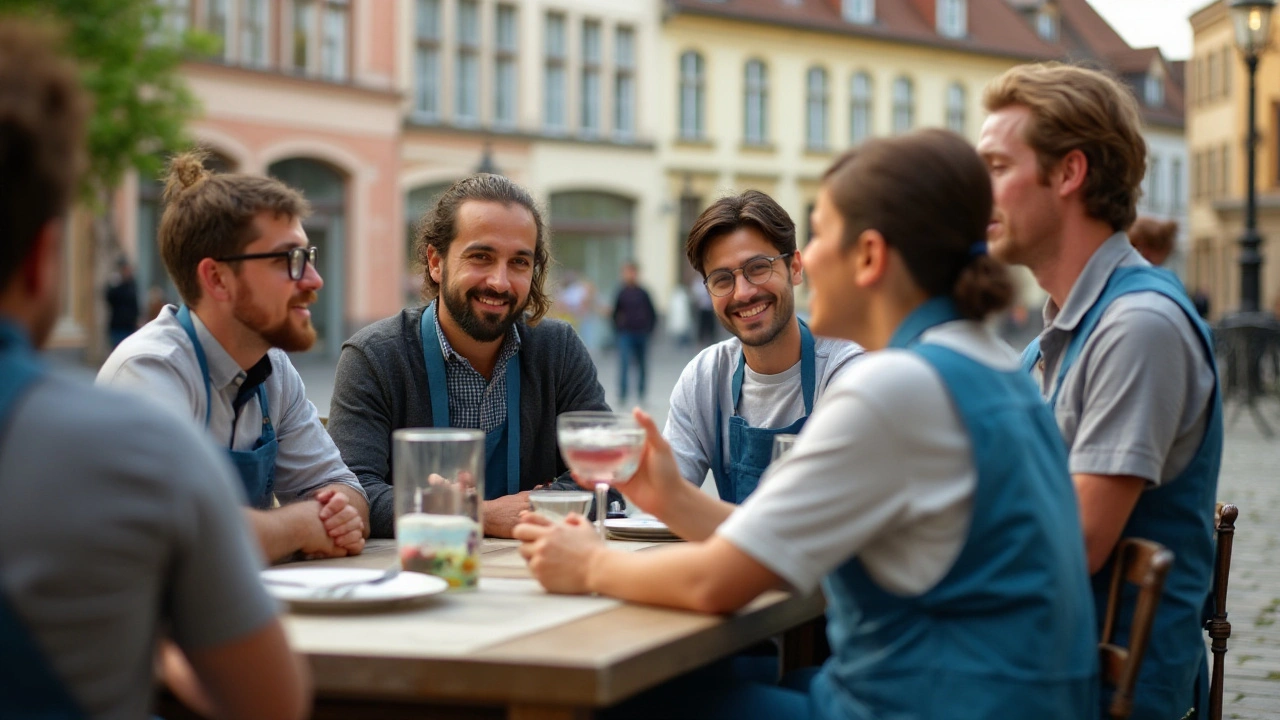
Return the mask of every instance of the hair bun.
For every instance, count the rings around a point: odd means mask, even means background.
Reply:
[[[198,185],[210,177],[211,173],[203,166],[208,153],[199,149],[178,154],[170,159],[164,192],[164,199],[167,203],[182,193]]]

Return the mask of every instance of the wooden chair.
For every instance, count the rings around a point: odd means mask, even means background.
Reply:
[[[1116,720],[1125,720],[1131,714],[1133,707],[1133,695],[1166,576],[1174,560],[1174,554],[1159,543],[1136,538],[1126,538],[1118,544],[1101,641],[1099,645],[1101,671],[1104,680],[1116,688],[1109,706],[1109,716]],[[1114,644],[1114,632],[1120,604],[1122,585],[1126,582],[1139,587],[1130,628],[1127,648]]]
[[[1213,657],[1207,720],[1222,720],[1225,655],[1227,651],[1227,642],[1231,634],[1231,626],[1227,619],[1226,601],[1235,525],[1239,509],[1233,504],[1218,503],[1215,510],[1216,554],[1211,595],[1209,600],[1212,613],[1203,625],[1211,640],[1211,649]]]

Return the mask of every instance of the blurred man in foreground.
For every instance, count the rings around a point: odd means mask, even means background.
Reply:
[[[47,340],[59,312],[63,224],[82,165],[86,105],[75,68],[55,55],[48,34],[30,25],[0,19],[0,251],[0,493],[0,714],[7,718],[140,718],[148,716],[153,694],[153,655],[159,639],[169,637],[182,651],[165,656],[178,661],[184,653],[195,673],[182,673],[189,682],[174,688],[185,697],[203,696],[203,708],[219,718],[299,718],[309,708],[307,671],[291,654],[274,606],[259,584],[257,555],[235,501],[239,490],[226,460],[185,422],[141,399],[69,378],[46,367],[34,350]]]

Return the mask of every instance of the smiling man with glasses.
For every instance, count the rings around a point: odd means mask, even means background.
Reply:
[[[775,435],[799,432],[824,388],[862,350],[852,342],[814,337],[794,313],[794,287],[802,282],[802,258],[796,247],[795,224],[781,206],[766,194],[752,190],[715,201],[695,222],[685,246],[689,262],[703,276],[718,320],[734,337],[705,349],[685,368],[673,391],[664,435],[672,447],[683,478],[700,485],[711,470],[721,499],[740,504],[755,489],[770,460]]]
[[[204,168],[199,152],[174,157],[165,191],[166,208],[158,232],[162,258],[185,304],[167,308],[113,351],[99,372],[98,383],[135,388],[197,422],[227,454],[242,480],[251,521],[267,556],[274,561],[298,551],[308,556],[340,556],[359,553],[368,534],[368,501],[358,480],[342,461],[286,352],[305,351],[317,340],[309,310],[324,283],[316,268],[316,247],[309,246],[301,222],[309,207],[301,194],[272,178],[239,174],[212,174]]]

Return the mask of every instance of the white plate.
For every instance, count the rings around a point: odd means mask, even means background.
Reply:
[[[620,540],[639,541],[673,541],[679,539],[665,524],[658,520],[650,517],[632,517],[606,520],[605,524],[611,538]]]
[[[264,570],[261,574],[266,589],[274,597],[289,604],[291,610],[339,611],[385,609],[416,603],[447,590],[449,585],[442,578],[415,572],[402,572],[392,579],[376,584],[358,585],[340,597],[327,597],[322,593],[325,589],[341,583],[375,580],[383,574],[383,570],[350,568],[291,567]]]

